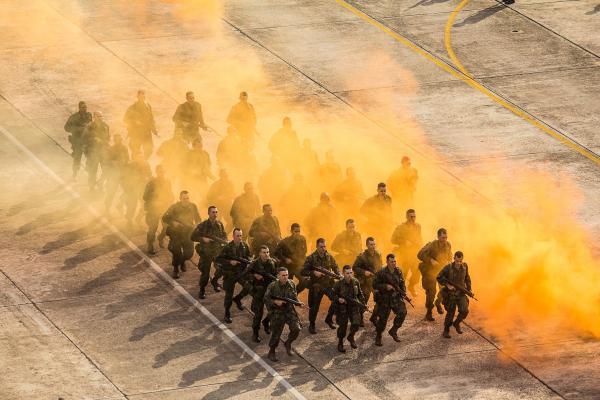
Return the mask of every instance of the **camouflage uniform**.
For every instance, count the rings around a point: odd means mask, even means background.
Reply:
[[[362,241],[360,232],[345,230],[337,235],[336,236],[331,246],[332,251],[336,253],[336,257],[341,265],[351,265],[355,259],[361,252]]]
[[[436,239],[426,244],[419,252],[417,256],[420,261],[419,268],[422,275],[422,286],[426,293],[426,300],[425,305],[428,312],[431,312],[434,306],[434,297],[436,306],[441,306],[441,296],[439,292],[436,299],[436,278],[442,266],[452,262],[452,254],[450,241],[443,243]],[[435,259],[438,263],[437,267],[433,266],[431,261]]]
[[[339,298],[351,299],[366,305],[366,300],[362,290],[361,285],[358,279],[354,278],[349,282],[344,278],[335,283],[333,290],[333,301],[335,305],[336,321],[338,325],[337,334],[338,339],[344,339],[346,336],[348,322],[350,322],[350,331],[347,338],[352,341],[354,340],[354,334],[358,331],[362,318],[362,310],[359,305],[353,304],[347,300],[344,304],[339,303]]]
[[[252,299],[251,310],[254,314],[252,328],[255,335],[257,335],[260,328],[260,324],[264,313],[264,299],[267,286],[274,280],[277,273],[274,261],[270,259],[263,261],[259,258],[251,263],[249,267],[249,277]],[[273,276],[273,278],[264,278],[261,280],[256,279],[253,274],[260,273],[264,274],[269,274]],[[269,316],[267,316],[263,322],[263,325],[268,326]]]
[[[365,301],[368,302],[373,289],[373,280],[376,272],[378,272],[382,267],[382,261],[381,254],[376,250],[373,255],[367,250],[365,250],[357,257],[353,265],[353,270],[356,276],[359,281],[365,297]],[[365,275],[365,270],[374,274],[368,277]]]
[[[286,267],[289,272],[289,280],[296,276],[300,279],[301,270],[305,259],[306,259],[307,245],[305,237],[301,235],[298,236],[290,235],[279,242],[273,254],[280,262],[280,265]],[[293,261],[289,264],[285,264],[284,258],[288,258]]]
[[[255,218],[260,214],[260,201],[258,196],[253,193],[243,193],[234,200],[230,211],[230,215],[232,219],[233,226],[241,229],[245,239],[248,237],[250,227]]]
[[[83,146],[83,152],[86,157],[86,168],[88,175],[88,184],[91,190],[95,187],[99,165],[104,161],[105,152],[109,145],[110,138],[109,127],[104,121],[96,120],[87,125],[84,131],[82,140]]]
[[[332,321],[334,311],[333,304],[333,284],[334,279],[326,275],[319,277],[314,276],[314,267],[317,266],[333,272],[339,275],[339,270],[336,261],[329,253],[325,252],[322,257],[317,251],[315,251],[306,258],[303,269],[303,275],[310,277],[308,298],[309,306],[309,323],[314,326],[316,321],[321,301],[325,294],[332,302],[327,313],[326,321]]]
[[[283,297],[295,300],[298,300],[295,286],[293,281],[289,280],[283,285],[278,281],[273,282],[268,286],[264,296],[264,303],[267,308],[271,326],[271,335],[269,343],[270,348],[275,349],[278,344],[285,325],[288,325],[290,332],[285,345],[291,344],[299,335],[301,328],[300,321],[293,304],[285,303],[281,306],[277,306],[274,302],[271,296]]]
[[[453,262],[444,267],[437,276],[437,282],[442,286],[441,293],[443,304],[447,312],[444,323],[446,330],[453,324],[457,325],[465,319],[469,312],[468,308],[469,302],[467,295],[458,290],[451,291],[444,286],[447,284],[451,284],[455,283],[466,288],[467,290],[471,291],[471,281],[467,264],[463,262],[460,267]],[[454,314],[458,308],[458,316],[454,322]]]
[[[393,219],[392,204],[392,198],[386,194],[384,197],[377,195],[371,197],[366,200],[361,207],[360,212],[366,219],[367,232],[370,232],[370,236],[374,236],[381,242],[389,237],[389,233],[391,229]]]
[[[230,315],[230,309],[234,298],[235,282],[242,284],[242,290],[239,294],[235,296],[237,303],[249,293],[249,287],[242,279],[243,270],[247,266],[241,263],[234,266],[228,258],[237,258],[250,259],[251,255],[249,247],[246,243],[242,242],[236,244],[233,240],[223,247],[220,253],[215,260],[221,270],[224,277],[223,286],[225,293],[224,306],[226,315]]]
[[[274,253],[275,249],[281,238],[281,232],[278,220],[276,216],[263,215],[263,216],[256,218],[253,222],[249,230],[250,244],[254,254],[258,254],[262,245],[268,246],[270,252]]]
[[[191,103],[187,101],[178,106],[175,113],[172,118],[172,119],[176,126],[176,129],[180,130],[183,134],[183,138],[190,143],[194,140],[200,138],[199,128],[206,129],[207,127],[203,119],[202,108],[199,102],[195,101]]]
[[[200,292],[203,292],[209,281],[211,266],[215,258],[221,251],[223,247],[222,243],[214,239],[206,244],[202,239],[212,237],[224,240],[227,240],[227,236],[223,224],[218,220],[214,220],[207,219],[196,226],[191,235],[191,241],[198,242],[196,245],[196,250],[200,257],[199,264],[198,266],[201,273],[199,280],[199,284]],[[213,286],[216,286],[216,282],[213,281]]]
[[[190,259],[193,256],[194,248],[193,242],[190,237],[195,225],[201,221],[197,207],[194,203],[185,204],[178,202],[169,207],[161,219],[168,227],[166,232],[170,239],[168,248],[172,255],[172,263],[175,273],[178,273],[180,267],[184,266],[185,261]],[[171,225],[175,221],[179,222],[183,226],[175,227]]]
[[[143,149],[143,154],[147,160],[151,155],[153,150],[152,132],[156,132],[156,128],[152,108],[149,103],[142,101],[137,101],[130,106],[129,106],[124,116],[124,121],[126,125],[130,142],[129,143],[132,153],[136,153]]]
[[[158,228],[160,217],[167,209],[168,205],[172,203],[174,198],[170,181],[166,178],[153,177],[155,178],[150,179],[146,185],[143,196],[146,222],[148,227],[147,238],[147,243],[151,248],[156,238],[156,232]],[[166,234],[166,228],[163,223],[163,229],[159,235],[159,242],[163,239]]]
[[[240,101],[232,107],[228,115],[226,122],[234,127],[242,140],[251,150],[254,146],[254,140],[256,129],[256,120],[257,122],[255,111],[253,105],[247,102]]]
[[[73,162],[72,168],[74,177],[76,176],[80,168],[82,155],[83,155],[83,136],[85,128],[92,120],[92,114],[89,112],[82,113],[78,111],[70,116],[64,126],[64,130],[70,134],[68,138],[71,145]]]
[[[102,174],[106,174],[105,191],[105,207],[108,212],[112,205],[116,193],[122,181],[121,176],[123,174],[125,167],[129,161],[129,153],[127,147],[122,144],[114,144],[108,148],[106,155],[105,170]]]
[[[409,279],[408,284],[409,290],[413,291],[420,277],[420,273],[418,269],[418,263],[417,254],[422,245],[421,226],[417,223],[404,222],[396,227],[391,238],[391,243],[397,246],[394,251],[398,256],[399,261],[404,277]]]
[[[375,296],[375,300],[377,307],[377,322],[376,329],[379,336],[386,327],[390,312],[393,311],[395,315],[392,328],[389,331],[390,334],[396,335],[398,330],[402,325],[406,316],[407,312],[406,306],[400,294],[393,290],[387,290],[387,285],[390,281],[399,288],[404,294],[406,291],[405,282],[401,271],[397,267],[391,272],[387,266],[376,273],[374,280],[373,285],[376,292]]]

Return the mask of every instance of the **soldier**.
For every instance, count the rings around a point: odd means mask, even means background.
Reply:
[[[335,235],[336,229],[338,225],[338,216],[337,211],[331,203],[328,193],[324,192],[320,195],[320,203],[312,209],[307,216],[305,222],[308,232],[308,237],[310,241],[314,241],[319,235],[323,237],[327,240],[332,240]]]
[[[442,287],[441,291],[442,295],[443,303],[447,313],[445,318],[443,336],[445,338],[450,338],[449,330],[450,326],[454,326],[458,334],[463,334],[459,324],[467,317],[469,311],[468,308],[469,302],[466,293],[456,287],[461,287],[471,292],[471,280],[469,275],[467,263],[463,262],[463,252],[457,251],[454,255],[454,261],[443,268],[437,276],[437,281]],[[454,321],[454,315],[458,307],[458,316]]]
[[[281,232],[278,219],[273,214],[273,210],[270,204],[264,204],[262,208],[263,215],[255,219],[252,224],[249,231],[250,244],[254,254],[258,254],[260,248],[264,245],[268,246],[270,250],[274,251],[281,238]]]
[[[332,244],[332,249],[336,254],[336,258],[344,265],[351,265],[361,251],[361,246],[362,242],[361,235],[356,229],[356,225],[354,219],[348,219],[345,224],[346,228],[343,232],[339,233],[335,238]]]
[[[184,183],[185,187],[194,188],[194,191],[200,194],[204,194],[208,186],[208,179],[214,180],[214,177],[211,171],[211,162],[209,154],[203,148],[202,139],[195,139],[192,144],[192,149],[187,152],[184,156],[185,160]],[[199,200],[202,197],[198,197]]]
[[[87,106],[84,101],[80,101],[78,105],[78,111],[70,116],[64,126],[64,130],[69,133],[68,139],[71,145],[73,162],[72,167],[72,173],[73,179],[76,179],[81,164],[81,160],[83,153],[83,136],[85,128],[92,120],[92,114],[87,111]]]
[[[396,333],[402,325],[407,314],[407,310],[403,298],[406,292],[405,282],[402,273],[396,265],[396,257],[392,254],[386,255],[386,266],[376,273],[373,284],[376,293],[375,297],[377,313],[377,320],[375,345],[382,346],[382,332],[386,327],[390,312],[393,311],[395,315],[392,328],[388,332],[395,342],[401,342]]]
[[[302,266],[306,257],[307,249],[306,239],[301,233],[301,226],[297,223],[293,223],[290,229],[291,235],[281,240],[278,244],[274,252],[274,256],[278,259],[281,265],[286,267],[288,271],[289,279],[293,279],[295,275],[299,279],[298,293],[305,289],[304,280],[301,275]]]
[[[275,352],[279,342],[285,325],[287,324],[290,331],[287,339],[284,343],[286,351],[289,356],[293,355],[291,346],[293,342],[299,335],[301,328],[298,315],[295,310],[294,305],[283,300],[275,299],[271,296],[288,299],[299,303],[293,280],[288,279],[288,270],[284,267],[279,267],[277,271],[277,281],[271,283],[267,288],[264,298],[264,302],[267,308],[272,330],[271,337],[269,341],[269,349],[268,359],[274,362],[278,361]]]
[[[335,161],[333,151],[329,149],[325,154],[325,162],[319,166],[319,182],[323,191],[331,190],[336,187],[342,182],[343,178],[341,166]]]
[[[127,127],[130,148],[132,153],[140,152],[142,148],[145,159],[149,159],[152,154],[153,146],[152,136],[153,134],[158,136],[155,124],[152,108],[146,101],[144,90],[137,90],[137,101],[128,108],[124,116],[124,121]]]
[[[126,210],[126,218],[128,226],[131,229],[133,225],[133,221],[137,214],[137,222],[140,222],[142,216],[141,211],[138,214],[138,204],[142,201],[146,183],[151,178],[152,174],[151,168],[149,164],[145,159],[141,153],[136,153],[132,155],[132,159],[126,166],[122,175],[122,185],[124,189],[124,195]]]
[[[251,225],[255,218],[257,218],[260,212],[260,198],[254,193],[253,184],[247,181],[244,185],[244,193],[235,198],[231,207],[230,216],[231,216],[233,225],[240,228],[244,233],[249,231]]]
[[[343,217],[346,217],[358,215],[361,203],[363,202],[366,197],[362,184],[357,178],[355,171],[351,166],[346,171],[346,177],[334,190],[332,197],[335,205],[343,213]]]
[[[148,227],[147,238],[147,252],[152,255],[155,254],[154,245],[155,240],[160,218],[174,199],[171,183],[166,177],[164,167],[160,164],[155,168],[156,176],[148,181],[145,187],[143,197],[146,222]],[[164,224],[158,238],[160,247],[164,247],[163,241],[166,234],[166,225]]]
[[[226,122],[235,128],[243,141],[250,149],[253,149],[256,133],[256,121],[257,123],[256,114],[253,105],[248,102],[248,93],[244,91],[239,94],[239,102],[232,107],[227,118]]]
[[[328,253],[325,239],[319,238],[316,242],[316,250],[306,258],[303,269],[303,276],[310,276],[310,283],[308,296],[309,306],[309,332],[316,335],[316,319],[322,299],[325,294],[331,302],[327,315],[324,322],[332,329],[336,328],[332,318],[334,313],[333,300],[333,282],[334,278],[318,270],[319,269],[330,271],[339,276],[339,270],[335,259]]]
[[[263,171],[258,180],[258,186],[261,197],[265,202],[270,202],[278,200],[281,193],[281,187],[287,187],[289,183],[289,179],[287,170],[280,158],[276,156],[271,156],[271,165]],[[272,183],[274,182],[278,183],[275,185]]]
[[[311,178],[318,172],[319,165],[319,161],[318,156],[314,149],[313,151],[311,139],[305,138],[302,143],[302,147],[299,152],[299,164],[303,169],[303,174]]]
[[[208,190],[206,197],[206,203],[215,205],[219,210],[231,210],[231,206],[234,198],[234,191],[233,182],[229,179],[229,175],[225,169],[221,169],[219,172],[219,178],[212,183]],[[232,226],[231,217],[227,213],[221,217],[223,217],[227,226]]]
[[[235,302],[238,309],[241,311],[243,308],[241,301],[249,292],[247,285],[242,280],[243,271],[246,266],[241,259],[250,260],[251,255],[249,246],[243,240],[243,235],[241,229],[235,227],[232,234],[233,240],[223,247],[220,253],[215,260],[222,272],[224,277],[224,282],[223,286],[225,293],[224,303],[225,315],[224,320],[227,324],[232,322],[230,310],[232,303]],[[234,297],[235,283],[240,283],[242,286],[242,291]]]
[[[420,273],[418,269],[418,263],[416,255],[422,246],[421,226],[416,221],[416,213],[414,209],[410,209],[406,211],[406,221],[395,228],[391,238],[391,243],[397,246],[394,250],[399,256],[402,271],[405,278],[408,279],[408,289],[414,297],[416,295],[415,286],[420,278]]]
[[[199,129],[201,127],[204,131],[208,130],[208,126],[204,123],[201,104],[195,101],[195,97],[193,91],[188,91],[186,94],[186,101],[178,106],[172,118],[172,119],[175,124],[176,129],[182,131],[184,139],[189,143],[198,138],[200,138]]]
[[[333,290],[334,296],[333,295],[336,312],[336,320],[339,326],[337,330],[338,344],[338,352],[345,353],[344,344],[344,339],[346,336],[348,322],[350,322],[350,331],[347,337],[348,341],[354,350],[358,347],[354,339],[354,335],[359,329],[362,318],[363,309],[366,304],[366,300],[358,280],[353,277],[353,271],[350,265],[343,266],[343,278],[335,283]]]
[[[98,168],[103,159],[110,140],[109,126],[103,121],[103,115],[99,110],[93,113],[93,120],[85,127],[82,138],[83,148],[83,152],[86,157],[86,168],[88,175],[88,184],[90,191],[94,191],[98,182],[97,179]]]
[[[297,159],[300,148],[300,144],[297,133],[292,127],[292,123],[290,118],[286,116],[283,119],[281,128],[275,133],[273,135],[269,141],[268,147],[272,155],[273,155],[289,161],[292,169],[297,163]]]
[[[416,169],[411,166],[411,161],[409,157],[405,156],[401,160],[401,168],[393,171],[388,179],[387,184],[391,193],[394,197],[396,203],[401,209],[405,209],[414,206],[413,202],[414,194],[416,190],[416,186],[418,179],[418,173]]]
[[[440,228],[437,232],[437,240],[428,243],[418,252],[417,257],[421,262],[418,267],[422,275],[422,286],[426,293],[426,300],[425,304],[427,312],[426,311],[425,320],[430,321],[434,321],[432,314],[435,297],[435,305],[439,314],[444,314],[441,303],[442,299],[440,293],[436,296],[436,277],[443,266],[451,262],[452,258],[451,245],[448,238],[446,229]]]
[[[105,186],[106,190],[105,197],[105,211],[107,215],[110,214],[110,210],[116,193],[122,180],[121,175],[123,174],[125,167],[129,161],[129,153],[127,147],[123,144],[121,135],[114,135],[113,140],[113,145],[109,147],[106,153],[106,160],[105,164],[106,170],[102,173],[106,175],[106,181]]]
[[[175,187],[178,183],[182,174],[183,165],[184,158],[181,156],[188,152],[189,148],[187,143],[183,138],[181,131],[175,131],[175,132],[172,138],[165,141],[161,144],[157,151],[157,156],[161,159],[160,163],[163,165],[166,175]]]
[[[311,203],[314,201],[309,188],[305,183],[302,173],[295,173],[292,184],[288,186],[282,195],[279,201],[279,208],[286,210],[287,222],[293,222],[298,221],[305,217],[306,205]]]
[[[217,219],[218,215],[218,208],[212,205],[208,207],[208,219],[198,224],[191,235],[191,240],[197,242],[196,250],[200,258],[198,267],[201,273],[199,280],[199,299],[205,299],[205,289],[209,281],[211,266],[216,256],[221,252],[223,245],[227,243],[227,236],[222,222]],[[215,278],[210,282],[216,292],[220,291],[217,281],[219,275],[215,274]]]
[[[270,257],[270,252],[267,246],[263,244],[260,249],[258,258],[253,261],[249,266],[250,281],[252,300],[251,309],[254,314],[252,327],[253,331],[252,340],[257,343],[261,341],[259,334],[260,326],[264,311],[264,299],[267,286],[272,282],[276,280],[276,269],[274,261]],[[269,315],[262,322],[266,334],[270,334],[269,319]]]
[[[371,197],[366,200],[361,207],[360,212],[366,218],[368,231],[375,233],[374,236],[387,238],[391,229],[391,224],[393,219],[392,206],[392,198],[386,194],[387,190],[385,183],[380,182],[377,187],[377,195]]]
[[[366,245],[367,249],[360,254],[354,262],[353,267],[354,272],[359,281],[364,294],[365,304],[367,304],[373,289],[373,280],[375,275],[382,267],[382,263],[381,254],[377,251],[376,240],[372,237],[368,237],[366,240]],[[374,312],[371,318],[371,322],[375,324],[376,313]],[[361,319],[360,323],[363,327],[364,325],[361,314]]]
[[[180,273],[180,267],[182,272],[186,272],[186,267],[185,262],[192,258],[194,250],[194,245],[190,237],[195,225],[201,222],[198,210],[196,205],[190,201],[189,192],[183,190],[180,194],[180,201],[170,206],[162,218],[163,224],[167,224],[167,230],[166,232],[170,239],[168,249],[172,253],[173,277],[178,280]]]

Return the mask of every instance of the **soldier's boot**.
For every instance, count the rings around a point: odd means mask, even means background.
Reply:
[[[397,331],[399,327],[393,326],[388,332],[395,342],[400,342],[400,339],[397,334]]]
[[[375,341],[375,345],[378,346],[383,346],[382,341],[382,332],[378,331],[377,330]]]
[[[225,312],[224,322],[228,323],[228,324],[232,323],[232,319],[230,313],[229,309],[228,311],[227,309]]]
[[[217,276],[216,276],[212,278],[210,282],[215,292],[219,292],[221,291],[221,287],[219,283],[218,284]]]
[[[262,322],[263,327],[266,334],[269,335],[271,333],[270,326],[270,320],[267,318],[265,318]]]
[[[455,329],[458,334],[462,334],[463,332],[460,326],[460,322],[461,322],[458,318],[453,324],[453,325]]]
[[[269,360],[273,362],[277,362],[279,361],[276,355],[275,351],[275,347],[270,347],[270,349],[267,357],[268,357]]]
[[[173,275],[172,275],[174,279],[178,279],[180,277],[179,266],[177,265],[178,266],[174,266],[173,273]]]
[[[361,314],[361,318],[360,322],[359,327],[363,327],[365,326],[364,323],[364,314],[365,313]]]
[[[206,297],[205,290],[204,288],[200,288],[199,291],[199,296],[198,294],[199,299],[205,299]]]
[[[156,253],[155,249],[154,248],[153,242],[147,242],[147,253],[151,255],[155,255]]]
[[[374,311],[371,317],[370,316],[370,321],[373,325],[375,328],[377,325],[377,316]]]
[[[288,355],[291,356],[293,355],[292,348],[292,342],[298,338],[300,331],[298,330],[291,330],[287,340],[284,343],[285,348]]]
[[[181,270],[182,272],[186,272],[187,271],[187,267],[186,264],[188,260],[184,260],[181,266]]]
[[[355,349],[359,348],[358,347],[355,341],[354,334],[355,333],[351,333],[347,338],[347,339],[350,344],[351,348]]]
[[[435,302],[435,306],[437,310],[438,314],[442,315],[444,314],[444,310],[442,306],[441,302],[437,301]]]
[[[435,321],[435,320],[432,314],[432,310],[430,309],[428,309],[424,318],[424,320],[429,321]]]
[[[339,338],[338,343],[338,344],[337,348],[340,353],[345,353],[346,351],[344,347],[344,338]]]
[[[256,343],[262,342],[261,341],[261,339],[259,335],[259,331],[258,329],[254,329],[253,331],[252,340],[253,341]],[[273,351],[274,353],[274,348]]]
[[[445,338],[449,338],[447,339],[451,338],[449,331],[450,326],[445,325],[444,328],[443,334],[441,335]]]
[[[238,310],[243,311],[244,309],[243,304],[242,306],[241,298],[237,296],[236,296],[232,299],[238,309]]]
[[[317,333],[315,324],[314,322],[310,322],[309,327],[309,333],[314,334],[316,334]]]
[[[333,321],[333,315],[328,313],[328,314],[324,322],[331,328],[329,329],[336,329],[337,327]]]
[[[158,237],[158,241],[159,247],[164,249],[165,247],[165,236],[163,235],[159,235]]]

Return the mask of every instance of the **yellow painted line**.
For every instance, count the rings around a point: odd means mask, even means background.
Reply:
[[[341,6],[366,22],[380,30],[442,69],[485,95],[500,105],[557,140],[594,162],[600,165],[600,156],[586,148],[586,147],[568,138],[559,132],[542,123],[525,112],[491,91],[483,85],[472,78],[468,72],[459,71],[413,43],[391,29],[358,9],[352,5],[343,0],[334,0]],[[446,47],[451,49],[450,31],[453,24],[449,22],[446,26],[446,35],[445,39]],[[453,21],[458,13],[466,4],[469,0],[463,0],[452,13],[450,17]],[[451,58],[454,57],[453,61],[458,69],[465,69],[452,51]]]
[[[471,0],[462,0],[458,6],[454,9],[450,15],[446,24],[445,29],[444,41],[447,52],[452,62],[462,73],[470,78],[474,78],[472,76],[466,69],[456,55],[452,47],[451,42],[451,30],[457,15],[469,2]]]

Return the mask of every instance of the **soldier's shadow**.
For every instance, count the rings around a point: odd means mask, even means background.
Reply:
[[[506,6],[502,4],[499,4],[480,10],[464,19],[464,20],[453,25],[455,27],[461,27],[478,23],[490,17],[496,13],[506,8]]]
[[[64,210],[57,211],[53,211],[38,215],[34,220],[23,225],[18,228],[15,235],[21,236],[31,232],[39,228],[62,222],[77,212],[80,206],[77,201],[71,201]]]
[[[88,262],[96,258],[126,246],[126,245],[116,234],[108,234],[103,237],[99,243],[81,250],[74,256],[66,259],[62,268],[64,270],[70,270],[83,263]]]
[[[59,186],[54,189],[42,194],[30,196],[25,200],[19,203],[12,205],[7,211],[6,216],[11,217],[17,215],[22,212],[26,210],[31,210],[45,206],[52,202],[56,200],[63,199],[66,197],[70,197],[70,194],[61,186]]]
[[[95,219],[81,228],[60,234],[56,239],[46,243],[40,251],[39,254],[48,254],[56,250],[71,245],[97,233],[103,229],[102,225],[98,223],[99,219]]]

